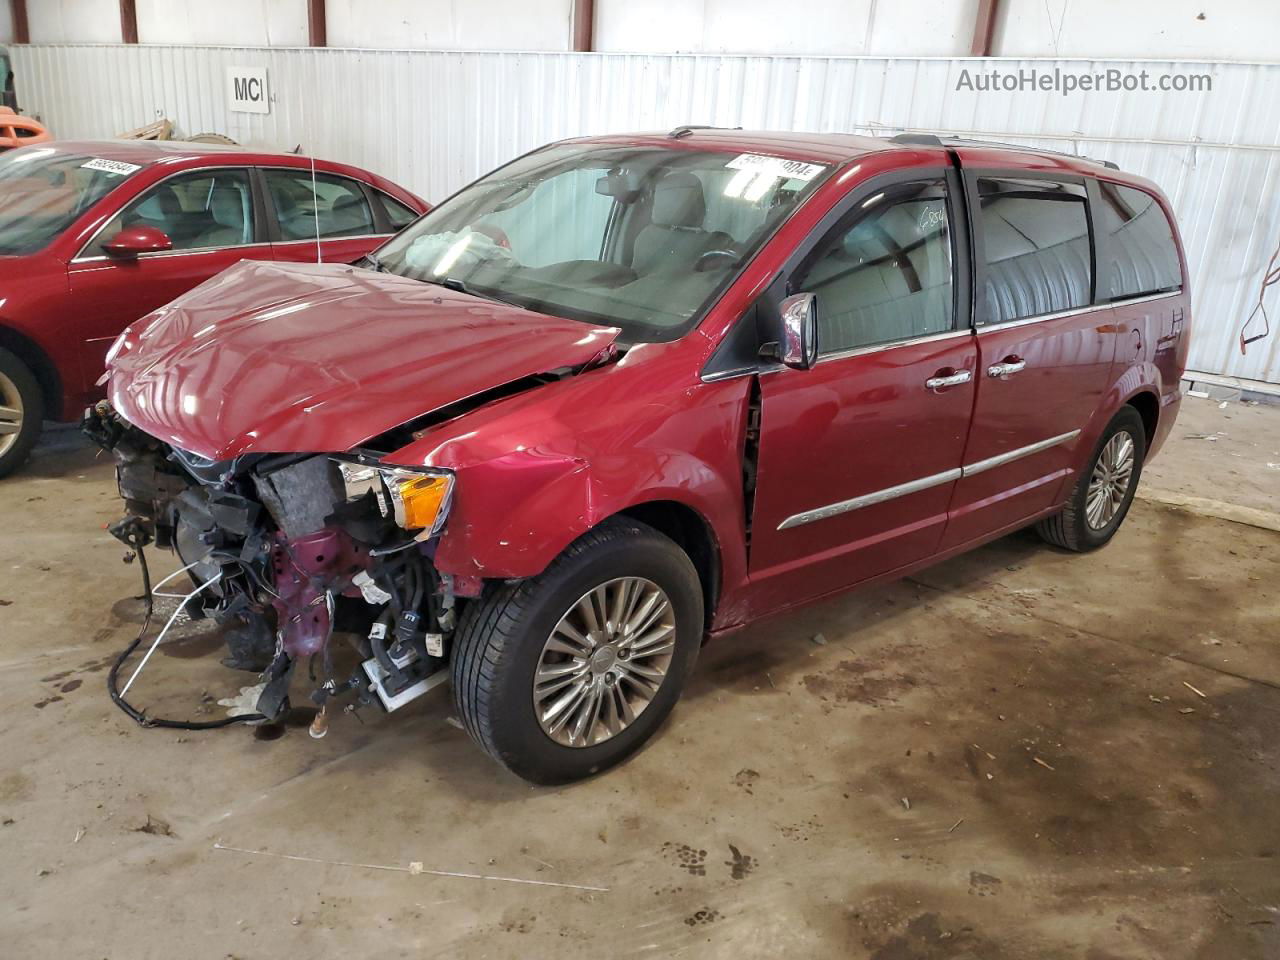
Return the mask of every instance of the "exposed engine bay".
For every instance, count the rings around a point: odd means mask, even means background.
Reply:
[[[208,461],[162,442],[133,427],[103,401],[85,415],[85,432],[113,455],[127,514],[110,531],[138,554],[149,545],[175,552],[192,584],[183,601],[189,617],[211,619],[223,629],[228,648],[226,666],[259,674],[242,719],[274,722],[289,708],[289,687],[300,664],[316,685],[310,696],[319,710],[312,735],[323,736],[334,700],[347,697],[348,709],[375,702],[391,712],[443,681],[449,639],[456,622],[458,596],[452,578],[438,574],[431,560],[450,506],[454,481],[449,471],[380,467],[374,454],[252,454],[221,462]],[[353,643],[361,659],[358,668],[342,676],[335,666],[333,644],[336,629]],[[113,670],[113,699],[142,724],[159,725],[116,696]],[[479,583],[465,585],[473,595]]]

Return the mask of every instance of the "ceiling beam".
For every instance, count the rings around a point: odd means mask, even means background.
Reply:
[[[970,55],[984,57],[992,55],[994,28],[1000,5],[1000,0],[979,0],[975,16],[974,29],[970,51]]]
[[[11,16],[15,43],[22,44],[30,43],[29,25],[26,0],[10,0]]]
[[[327,47],[327,17],[325,0],[308,0],[307,5],[309,45],[313,47]]]
[[[121,31],[121,42],[128,44],[138,44],[138,39],[136,0],[119,0]]]
[[[572,41],[572,50],[576,52],[590,52],[594,50],[594,0],[573,0],[571,21]]]

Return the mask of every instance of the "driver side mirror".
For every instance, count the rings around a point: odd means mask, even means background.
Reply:
[[[779,358],[788,368],[805,370],[810,369],[816,362],[818,351],[818,310],[816,296],[811,293],[799,293],[783,300],[780,306],[781,325],[779,343]]]
[[[135,226],[122,229],[103,245],[102,249],[113,258],[128,260],[136,259],[140,254],[166,251],[171,250],[173,245],[170,237],[158,228],[143,226]]]

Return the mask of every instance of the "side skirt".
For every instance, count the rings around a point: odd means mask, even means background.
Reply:
[[[1032,515],[923,559],[891,570],[851,585],[834,590],[811,599],[787,605],[748,622],[723,626],[708,633],[706,640],[718,639],[754,624],[766,621],[804,606],[837,596],[906,577],[919,570],[930,567],[1032,525],[1042,518],[1053,515],[1064,507],[1064,501]]]

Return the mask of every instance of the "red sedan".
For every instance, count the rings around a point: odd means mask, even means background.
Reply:
[[[1174,425],[1191,329],[1185,263],[1168,203],[1154,183],[1083,158],[939,139],[755,133],[687,128],[559,143],[524,156],[451,197],[356,266],[245,264],[129,328],[112,353],[109,396],[86,426],[116,457],[128,515],[114,530],[129,545],[173,547],[196,580],[199,610],[227,625],[233,662],[259,673],[258,718],[281,717],[293,679],[315,665],[313,702],[327,710],[336,697],[395,710],[448,679],[465,729],[501,764],[536,783],[573,781],[623,760],[655,732],[680,695],[703,640],[843,590],[894,578],[1031,524],[1058,548],[1081,552],[1104,546],[1121,526],[1143,471]],[[341,661],[334,630],[349,631],[363,662]]]
[[[290,155],[178,142],[66,141],[14,150],[0,156],[0,422],[0,477],[22,463],[39,435],[42,419],[75,419],[97,395],[106,351],[125,326],[243,259],[305,262],[349,262],[363,255],[427,209],[425,202],[390,181],[355,167]]]

